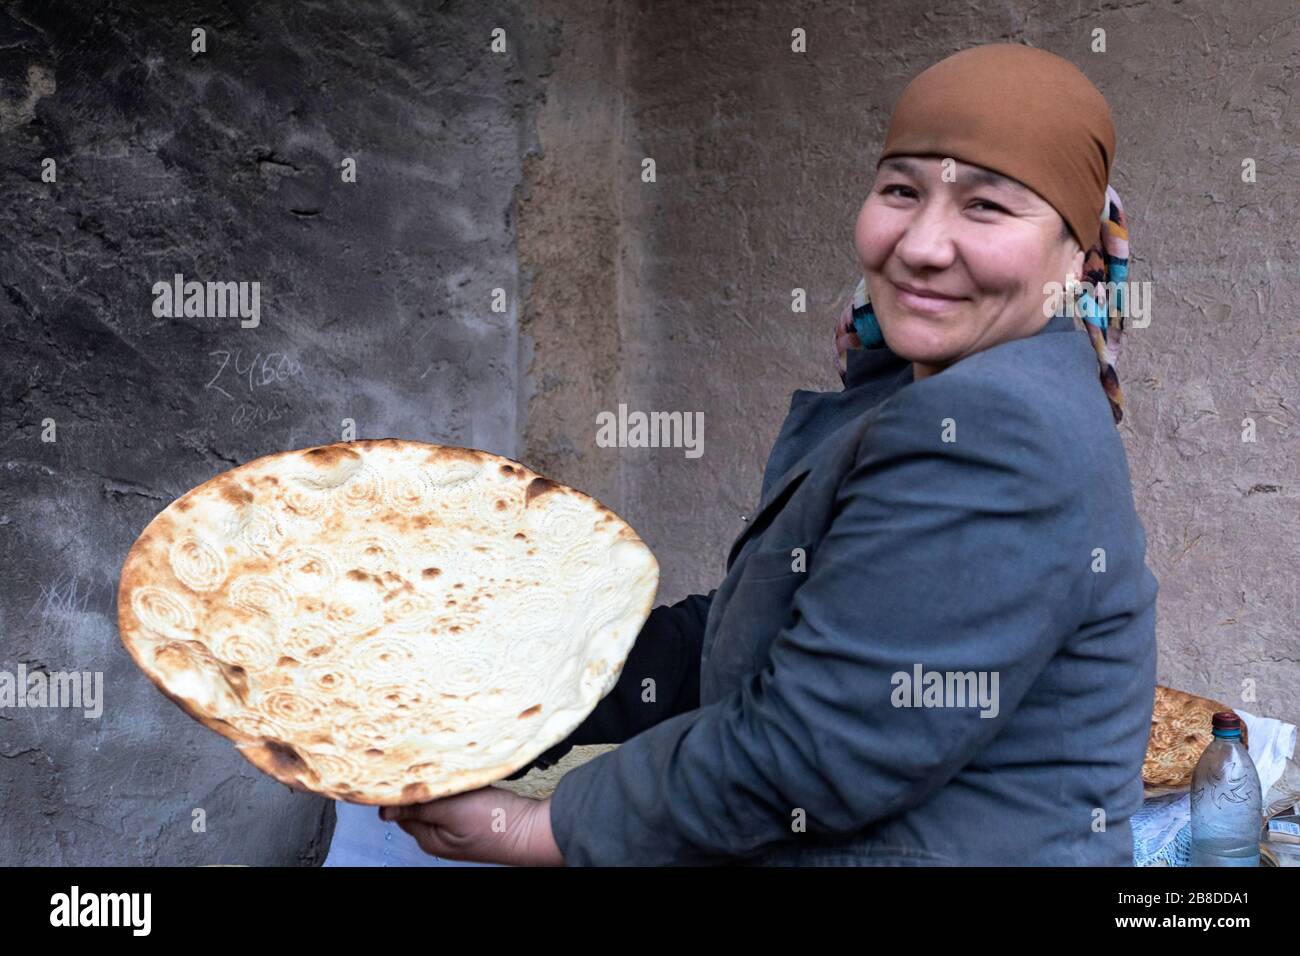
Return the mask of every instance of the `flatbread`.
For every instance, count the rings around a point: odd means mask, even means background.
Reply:
[[[119,582],[118,607],[120,639],[144,673],[190,716],[229,739],[253,765],[292,787],[359,804],[404,805],[481,787],[509,775],[570,734],[612,688],[655,599],[659,573],[656,558],[629,525],[597,500],[485,451],[389,439],[335,444],[266,456],[219,475],[174,501],[150,523],[128,553]]]
[[[1157,685],[1147,752],[1142,770],[1143,783],[1153,787],[1183,787],[1189,785],[1197,762],[1213,739],[1212,716],[1219,712],[1234,712],[1233,708],[1214,700]],[[1246,727],[1243,720],[1242,741],[1248,744]]]

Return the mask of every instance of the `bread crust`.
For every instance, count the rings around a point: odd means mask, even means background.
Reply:
[[[119,636],[135,662],[158,688],[192,718],[229,739],[249,762],[289,787],[363,805],[409,804],[474,789],[504,778],[571,734],[614,684],[656,596],[659,570],[652,552],[628,524],[594,498],[535,473],[516,461],[477,449],[386,439],[340,443],[268,455],[218,475],[172,502],[146,526],[125,559],[118,587]]]
[[[1213,738],[1211,720],[1216,712],[1234,712],[1232,708],[1220,702],[1163,686],[1157,684],[1147,751],[1142,770],[1143,781],[1147,786],[1177,788],[1190,785],[1194,769],[1202,754]],[[1243,720],[1242,741],[1248,743],[1247,731]]]

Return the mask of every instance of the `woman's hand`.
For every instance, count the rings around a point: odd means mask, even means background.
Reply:
[[[489,786],[419,804],[379,808],[380,819],[398,823],[429,854],[453,860],[520,865],[564,865],[563,856],[554,840],[550,825],[550,798],[540,801],[522,797],[502,788]]]

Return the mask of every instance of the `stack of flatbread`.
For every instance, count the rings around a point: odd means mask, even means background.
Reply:
[[[658,582],[658,562],[630,526],[598,501],[487,451],[391,440],[343,443],[267,456],[219,475],[176,500],[152,521],[131,548],[120,576],[118,607],[121,640],[145,674],[190,716],[228,738],[253,765],[292,787],[360,804],[403,805],[469,790],[502,779],[569,735],[612,687],[653,604]]]
[[[1186,787],[1190,785],[1194,769],[1204,751],[1213,740],[1212,717],[1217,712],[1233,712],[1232,708],[1222,703],[1166,687],[1157,685],[1147,752],[1142,770],[1142,779],[1149,789]],[[1248,743],[1246,728],[1243,721],[1242,742]]]

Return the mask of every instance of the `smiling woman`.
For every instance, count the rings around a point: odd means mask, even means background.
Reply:
[[[1104,298],[1106,280],[1124,281],[1127,275],[1127,226],[1118,197],[1107,183],[1115,149],[1115,129],[1106,99],[1076,67],[1052,53],[1014,44],[996,44],[956,53],[918,75],[899,97],[877,165],[877,179],[859,215],[855,237],[877,326],[872,331],[896,353],[913,361],[917,380],[984,349],[1038,332],[1062,305],[1061,291],[1083,281],[1100,292],[1082,310],[1101,369],[1100,377],[1117,423],[1122,419],[1122,397],[1113,367],[1124,317]]]
[[[856,230],[856,242],[884,338],[895,353],[914,362],[914,378],[920,380],[978,351],[1037,332],[1061,303],[1044,304],[1045,291],[1071,277],[1078,281],[1085,254],[1053,207],[1029,188],[988,170],[949,158],[918,157],[910,159],[888,158],[881,163],[876,183],[862,208]]]
[[[652,611],[613,689],[575,732],[541,758],[552,762],[574,744],[622,743],[562,776],[537,823],[535,849],[502,847],[466,800],[413,812],[453,833],[468,859],[562,860],[568,864],[1123,865],[1133,862],[1129,818],[1141,805],[1141,780],[1154,694],[1156,580],[1145,564],[1145,532],[1135,512],[1124,447],[1097,381],[1097,357],[1067,315],[1048,315],[1047,287],[1078,271],[1099,237],[1114,135],[1102,96],[1067,60],[1025,47],[998,43],[957,53],[913,79],[896,108],[875,184],[858,220],[857,243],[864,270],[860,319],[865,321],[868,282],[880,340],[848,348],[842,392],[796,391],[765,470],[760,502],[731,548],[719,587]]]

